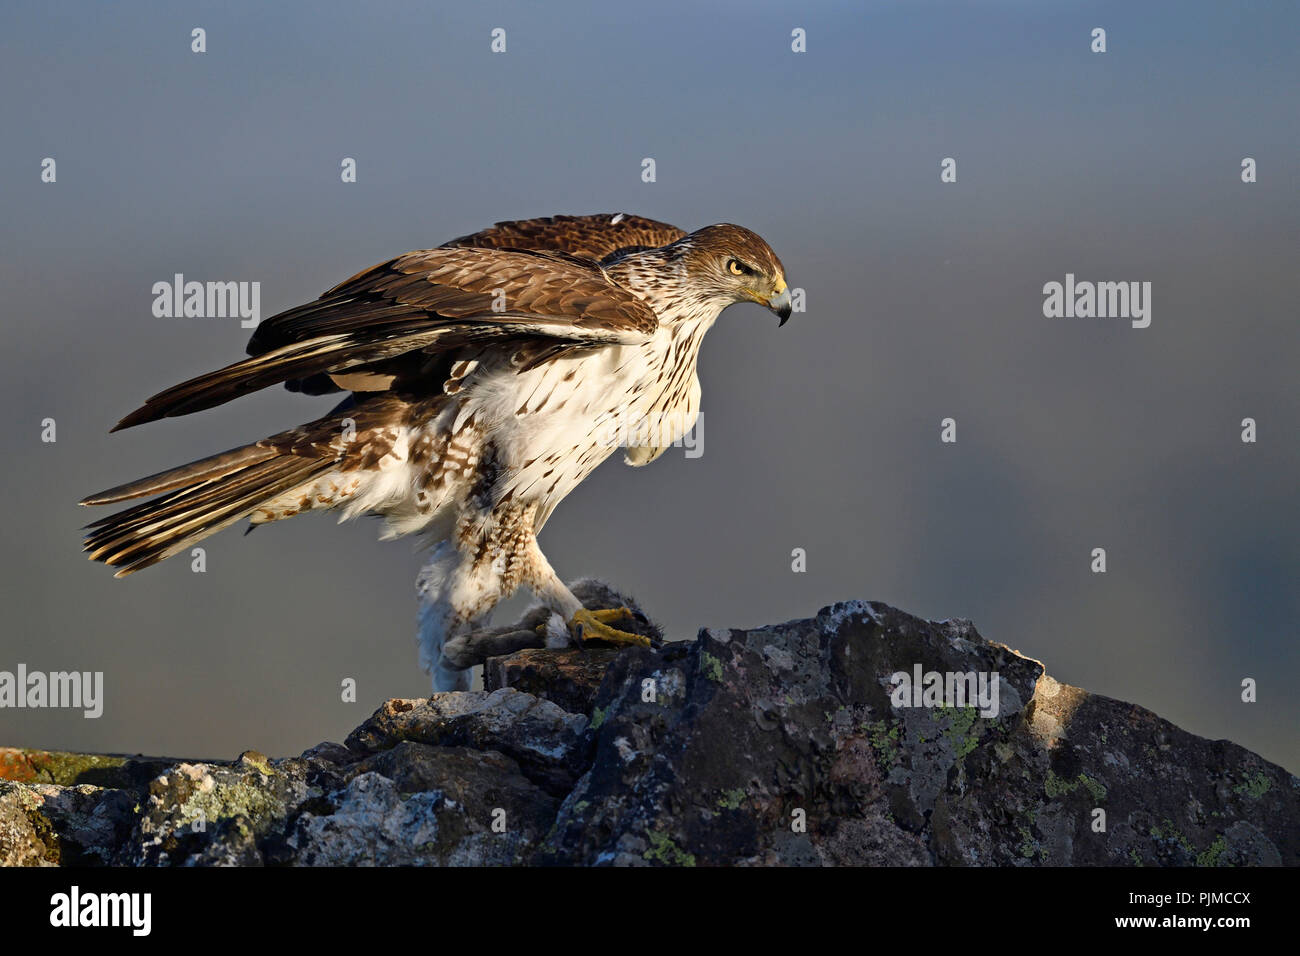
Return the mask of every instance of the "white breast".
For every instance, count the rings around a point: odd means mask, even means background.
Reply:
[[[506,489],[517,499],[540,499],[546,513],[616,449],[633,444],[671,445],[690,428],[699,412],[700,390],[695,368],[699,344],[712,319],[673,329],[661,327],[647,342],[635,345],[607,346],[556,360],[520,375],[512,369],[483,369],[483,377],[474,384],[472,403],[476,420],[493,422],[492,435],[513,475]]]
[[[386,516],[385,538],[446,526],[438,520],[468,507],[482,507],[471,495],[490,447],[500,472],[494,498],[538,504],[537,528],[568,493],[619,447],[630,447],[632,463],[644,463],[688,432],[699,412],[701,394],[695,366],[701,341],[713,317],[661,328],[644,344],[603,346],[553,360],[521,374],[504,354],[483,357],[458,380],[457,403],[433,420],[403,431],[379,469],[366,472],[326,507],[341,508],[345,519],[367,511]],[[421,444],[433,435],[445,470],[437,484],[427,485],[427,466],[410,463],[410,450]]]

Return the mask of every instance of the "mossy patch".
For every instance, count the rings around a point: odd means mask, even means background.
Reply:
[[[271,765],[268,758],[263,754],[256,751],[247,751],[240,755],[240,761],[246,765],[255,769],[260,773],[266,776],[274,776],[278,773]]]
[[[861,728],[867,733],[868,740],[876,755],[878,764],[882,767],[889,768],[897,764],[900,758],[901,725],[882,720],[867,724]]]
[[[1022,839],[1017,851],[1023,859],[1032,859],[1036,854],[1042,862],[1047,860],[1047,849],[1041,846],[1028,827],[1020,825],[1016,828]]]
[[[1226,840],[1223,834],[1219,834],[1207,849],[1196,856],[1196,866],[1201,867],[1211,867],[1218,866],[1221,855],[1227,848]]]
[[[45,861],[57,865],[62,862],[62,844],[59,836],[53,825],[44,814],[35,809],[25,809],[25,814],[35,834],[43,846],[42,857]]]
[[[207,826],[242,816],[266,826],[285,815],[282,796],[271,789],[259,785],[258,781],[268,779],[259,773],[257,777],[232,777],[224,773],[197,779],[178,773],[172,775],[174,783],[168,788],[153,791],[153,799],[176,806],[177,827],[189,827],[197,821]]]
[[[643,854],[643,859],[660,862],[666,865],[691,867],[695,866],[695,856],[678,848],[664,831],[649,831],[647,835],[652,847]]]
[[[717,658],[713,656],[706,651],[701,652],[700,662],[701,670],[705,677],[715,682],[721,682],[723,677],[722,662]]]
[[[1170,819],[1165,818],[1161,825],[1151,827],[1149,833],[1156,840],[1168,843],[1176,843],[1190,854],[1195,854],[1196,850],[1186,836],[1180,832]]]
[[[951,744],[957,759],[961,760],[975,750],[979,741],[979,733],[971,733],[979,714],[975,707],[941,707],[938,712],[944,714],[948,719],[948,725],[941,733]]]
[[[1089,792],[1095,802],[1099,803],[1104,800],[1107,794],[1107,790],[1105,786],[1098,781],[1094,780],[1083,773],[1080,773],[1077,779]]]
[[[747,795],[746,791],[740,787],[729,791],[724,791],[717,801],[717,807],[721,809],[730,810],[737,809],[745,799]]]
[[[95,776],[95,772],[99,770],[101,776],[124,765],[128,761],[126,757],[65,752],[16,749],[0,749],[0,779],[26,783],[49,783],[62,786],[72,786],[83,782],[103,785],[99,779],[84,779],[83,775]]]
[[[1252,799],[1258,799],[1271,789],[1271,782],[1263,772],[1256,772],[1234,788],[1233,792],[1239,795],[1246,796]]]
[[[1076,781],[1071,781],[1058,777],[1050,768],[1044,783],[1044,790],[1047,796],[1053,799],[1073,793],[1081,785]]]
[[[1104,785],[1081,772],[1073,781],[1058,777],[1050,768],[1044,783],[1044,790],[1047,796],[1053,799],[1071,794],[1081,787],[1086,789],[1094,801],[1100,803],[1107,796],[1107,790]]]

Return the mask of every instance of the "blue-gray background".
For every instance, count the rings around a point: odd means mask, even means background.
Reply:
[[[563,576],[597,573],[635,592],[676,638],[706,626],[752,626],[808,615],[835,599],[881,599],[928,618],[971,617],[985,635],[1045,661],[1055,678],[1144,705],[1200,735],[1230,738],[1300,770],[1297,555],[1297,39],[1300,15],[1294,3],[852,3],[475,4],[471,10],[396,3],[7,3],[0,17],[0,200],[4,221],[1,396],[5,425],[2,668],[104,670],[107,708],[98,722],[60,711],[0,711],[0,744],[228,757],[248,747],[284,755],[344,734],[386,697],[426,694],[413,643],[415,554],[407,543],[377,543],[375,523],[312,517],[207,541],[207,574],[178,559],[122,581],[80,556],[81,495],[308,420],[331,403],[272,390],[217,410],[109,436],[111,423],[157,389],[239,358],[248,333],[236,320],[153,318],[151,284],[172,278],[261,281],[263,316],[311,298],[364,266],[510,217],[627,210],[690,227],[738,221],[770,240],[809,304],[785,329],[752,305],[728,311],[703,348],[704,456],[690,461],[677,451],[638,471],[611,459],[555,513],[542,542]],[[1153,282],[1153,324],[1043,318],[1041,287],[1065,277]],[[1107,548],[1109,573],[1089,573],[1091,548]],[[1259,704],[1239,702],[1242,678],[1259,680]],[[939,420],[958,420],[958,444],[939,443]],[[342,157],[358,159],[359,183],[340,183]],[[958,183],[940,184],[940,159],[957,158]],[[1108,29],[1109,53],[1088,51],[1094,26]],[[1242,157],[1258,159],[1260,182],[1240,182]],[[491,28],[507,29],[508,53],[489,52]],[[57,158],[58,183],[38,181],[44,156]],[[360,701],[340,703],[342,678],[358,680]],[[190,53],[192,27],[207,29],[208,53]],[[1258,420],[1259,443],[1240,442],[1240,421]],[[790,52],[791,28],[807,29],[807,53]],[[43,418],[57,419],[57,444],[39,442]],[[794,547],[808,549],[808,573],[790,572]],[[657,159],[658,182],[640,182],[644,156]]]

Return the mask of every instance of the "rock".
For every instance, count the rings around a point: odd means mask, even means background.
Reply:
[[[359,752],[373,752],[406,740],[445,746],[464,746],[499,751],[518,761],[525,775],[551,793],[565,793],[583,768],[587,719],[582,715],[568,713],[552,702],[509,688],[486,692],[448,692],[423,700],[390,700],[346,739],[348,749]]]
[[[36,788],[10,783],[0,783],[0,866],[57,866],[60,862],[60,841],[51,823],[41,812],[43,797]]]
[[[826,609],[816,619],[750,631],[706,632],[677,659],[645,651],[622,655],[611,668],[592,711],[598,734],[593,764],[562,805],[547,860],[583,863],[771,864],[848,863],[1015,865],[1215,865],[1230,861],[1295,864],[1300,858],[1298,780],[1235,744],[1198,739],[1140,708],[1066,687],[1043,675],[1042,664],[981,638],[969,622],[926,623],[881,604],[849,603]],[[891,699],[893,673],[912,674],[919,664],[923,671],[997,674],[999,713],[983,717],[972,707],[897,707]],[[1105,812],[1105,831],[1094,831],[1098,809]],[[655,699],[646,701],[646,680],[653,682]]]
[[[126,843],[134,824],[132,810],[133,798],[130,791],[97,787],[85,784],[66,786],[42,783],[18,784],[0,782],[0,865],[106,865],[115,862],[118,847]]]
[[[968,621],[926,622],[879,603],[852,602],[825,608],[815,618],[751,630],[703,631],[695,641],[628,650],[528,648],[486,663],[485,690],[386,702],[342,744],[324,742],[296,758],[270,759],[251,751],[228,763],[0,750],[0,849],[3,865],[113,864],[158,865],[826,865],[1297,865],[1300,861],[1300,780],[1235,744],[1195,737],[1141,708],[1059,684],[1034,660],[983,638]],[[982,698],[935,699],[966,684]]]
[[[283,828],[293,813],[314,793],[306,779],[307,763],[301,760],[270,761],[262,755],[248,751],[232,764],[180,763],[148,784],[146,798],[128,856],[121,861],[133,865],[253,865],[263,863],[258,844]]]
[[[303,812],[285,843],[288,851],[276,861],[306,865],[511,865],[527,859],[551,825],[558,802],[523,776],[515,762],[500,753],[460,747],[437,747],[405,740],[392,749],[365,759],[348,785],[330,798],[326,812]]]
[[[143,784],[177,761],[171,758],[145,757],[139,755],[85,754],[0,747],[0,779],[26,783],[47,783],[65,786],[84,784],[112,788],[127,788]]]
[[[620,652],[609,648],[567,648],[558,650],[523,650],[508,656],[488,659],[483,672],[484,688],[490,690],[510,688],[547,699],[566,711],[590,716],[598,689],[610,664]]]

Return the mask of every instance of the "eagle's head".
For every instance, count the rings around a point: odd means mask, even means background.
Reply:
[[[744,302],[756,302],[770,309],[780,317],[780,324],[784,325],[792,311],[791,296],[785,278],[783,265],[766,241],[750,230],[733,224],[718,224],[701,228],[665,248],[679,247],[680,260],[688,272],[693,285],[706,290],[713,297],[723,299],[729,304]]]

